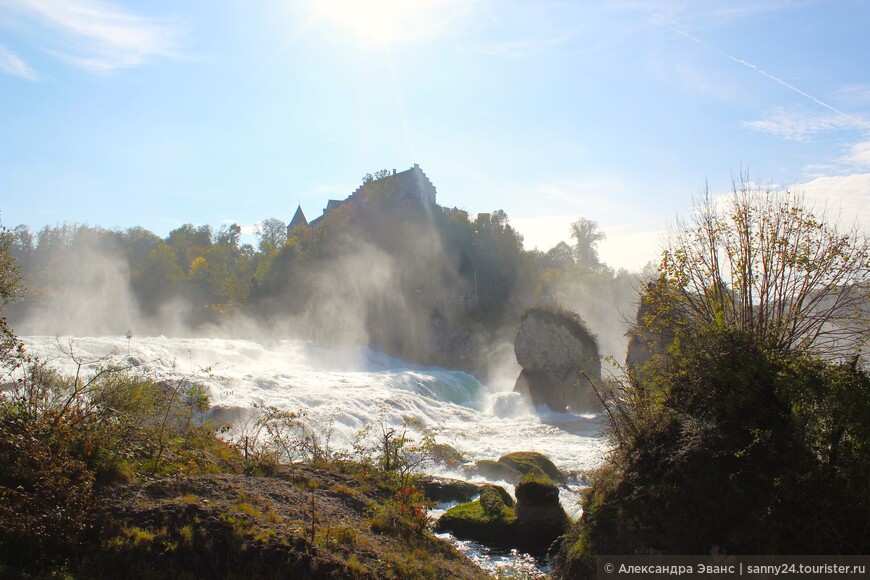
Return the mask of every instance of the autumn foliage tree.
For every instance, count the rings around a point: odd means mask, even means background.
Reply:
[[[594,577],[600,554],[864,554],[870,548],[867,524],[870,519],[870,375],[860,356],[868,336],[868,241],[857,227],[844,229],[808,207],[800,195],[763,188],[741,177],[727,198],[719,201],[707,190],[688,219],[672,231],[657,275],[642,291],[638,324],[631,332],[650,342],[650,356],[631,368],[625,378],[596,385],[611,426],[613,451],[592,481],[583,503],[584,515],[563,541],[553,569],[556,578]]]
[[[678,309],[678,319],[714,322],[721,326],[745,331],[767,347],[779,351],[799,349],[836,354],[848,354],[865,345],[868,338],[870,248],[867,238],[856,225],[846,228],[827,220],[824,212],[813,211],[801,194],[761,187],[744,176],[734,182],[732,192],[723,200],[716,199],[707,189],[696,205],[688,221],[680,222],[671,232],[659,271],[660,277],[657,292],[673,292],[680,300],[665,300],[663,306]]]

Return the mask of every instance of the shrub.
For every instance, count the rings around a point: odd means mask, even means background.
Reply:
[[[5,401],[0,401],[0,553],[6,562],[21,564],[36,562],[42,565],[71,556],[79,546],[92,526],[95,507],[93,495],[93,475],[84,461],[76,458],[71,447],[75,440],[75,421],[59,422],[56,426],[43,421]]]
[[[705,554],[717,549],[728,553],[863,553],[870,548],[866,527],[870,510],[870,447],[867,443],[870,432],[870,378],[857,362],[838,364],[805,354],[772,352],[746,332],[707,326],[679,333],[666,358],[650,362],[641,377],[634,376],[608,405],[618,438],[609,463],[596,475],[584,501],[584,516],[562,547],[557,568],[565,577],[593,574],[595,554]]]

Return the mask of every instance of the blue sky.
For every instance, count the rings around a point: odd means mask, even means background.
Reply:
[[[163,236],[182,223],[252,225],[270,216],[289,220],[300,201],[309,219],[318,216],[328,199],[348,196],[365,173],[420,164],[437,188],[439,203],[474,213],[503,208],[530,246],[546,249],[568,236],[568,225],[580,215],[597,221],[608,236],[600,254],[610,264],[637,270],[657,254],[659,235],[708,183],[714,191],[727,191],[733,175],[748,171],[754,179],[803,190],[810,200],[866,227],[870,220],[870,5],[864,1],[640,1],[588,2],[472,0],[295,0],[223,1],[0,0],[0,219],[8,228],[23,223],[34,229],[67,221],[123,229],[140,224]]]

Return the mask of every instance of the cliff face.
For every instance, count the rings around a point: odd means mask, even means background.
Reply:
[[[523,394],[535,405],[545,404],[555,411],[583,411],[593,407],[595,398],[588,379],[600,379],[601,367],[597,342],[585,327],[578,315],[572,311],[540,308],[531,308],[523,315],[519,332],[515,341],[515,352],[517,360],[523,369],[516,383],[514,390]]]

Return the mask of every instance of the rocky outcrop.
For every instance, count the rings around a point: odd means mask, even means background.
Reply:
[[[436,523],[435,530],[441,532],[449,532],[459,538],[468,539],[499,548],[515,548],[537,555],[545,555],[553,542],[566,531],[569,520],[558,500],[559,491],[555,484],[545,478],[526,477],[516,487],[516,505],[502,487],[488,485],[482,486],[479,500],[457,506],[447,511]]]
[[[449,532],[458,538],[473,540],[489,546],[505,548],[514,547],[514,532],[513,525],[516,519],[513,507],[513,500],[505,490],[498,486],[486,485],[482,487],[479,499],[451,508],[436,521],[435,532]],[[506,496],[509,501],[505,501]]]
[[[564,309],[535,307],[528,310],[522,316],[520,329],[515,341],[515,352],[517,361],[523,369],[515,385],[514,391],[521,393],[535,405],[545,404],[552,410],[561,412],[566,410],[581,411],[594,408],[596,400],[589,381],[600,378],[601,368],[597,341],[576,313]]]

